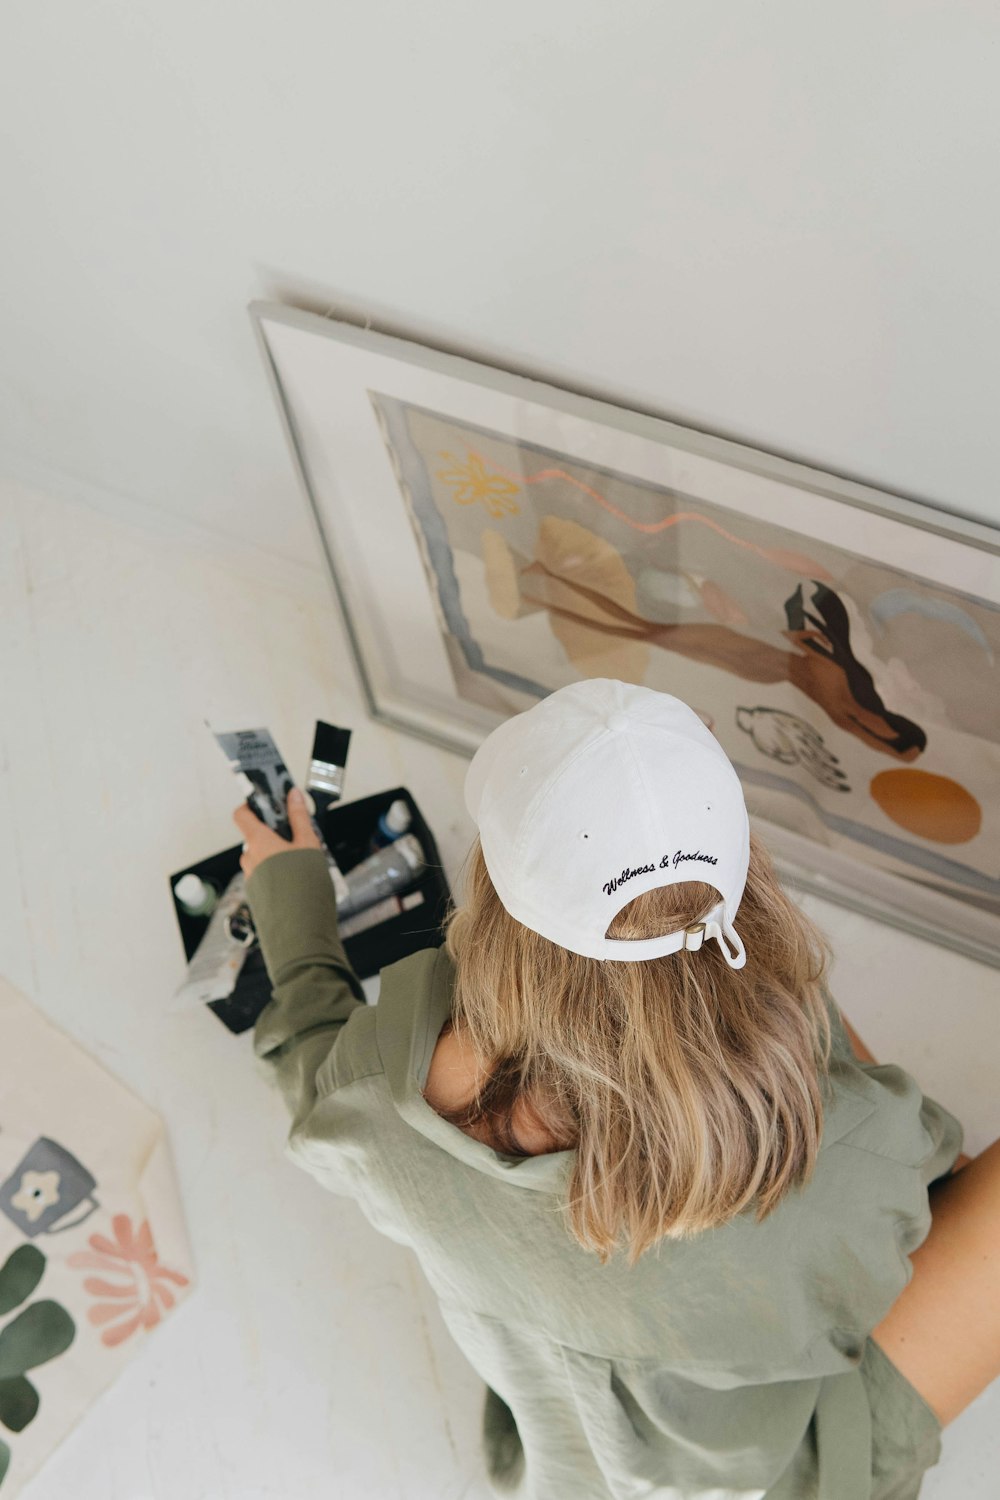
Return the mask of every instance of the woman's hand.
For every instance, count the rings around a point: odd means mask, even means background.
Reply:
[[[233,812],[233,819],[245,839],[239,866],[248,878],[261,862],[275,855],[301,848],[322,848],[321,844],[313,828],[303,794],[298,788],[292,788],[288,794],[287,811],[293,839],[288,841],[265,825],[245,802]]]

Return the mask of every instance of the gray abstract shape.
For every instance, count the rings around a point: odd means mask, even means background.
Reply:
[[[955,625],[965,633],[983,649],[992,665],[994,661],[994,653],[979,624],[961,607],[949,601],[920,595],[908,588],[894,588],[879,594],[872,602],[869,608],[870,616],[883,628],[890,619],[902,613],[914,613],[930,619],[942,620]]]

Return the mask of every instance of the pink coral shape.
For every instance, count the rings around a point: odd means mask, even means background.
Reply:
[[[128,1215],[119,1213],[112,1220],[114,1241],[100,1233],[89,1236],[90,1251],[80,1251],[68,1256],[68,1264],[75,1268],[102,1271],[106,1276],[90,1276],[83,1281],[84,1288],[98,1300],[88,1310],[88,1319],[96,1328],[106,1324],[100,1338],[107,1347],[116,1347],[141,1327],[150,1328],[160,1321],[161,1313],[173,1307],[176,1299],[166,1283],[186,1287],[188,1277],[159,1264],[148,1221],[143,1221],[136,1231]]]

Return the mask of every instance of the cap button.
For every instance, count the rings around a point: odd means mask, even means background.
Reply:
[[[624,731],[630,727],[630,721],[628,715],[622,712],[613,712],[607,717],[606,724],[607,728],[614,731]]]

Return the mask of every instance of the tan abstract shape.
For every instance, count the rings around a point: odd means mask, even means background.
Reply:
[[[525,614],[536,612],[545,606],[524,600],[520,591],[519,574],[527,565],[527,558],[513,549],[499,532],[488,529],[481,533],[480,546],[490,604],[502,619],[514,620]]]
[[[549,573],[541,562],[533,562],[523,569],[521,575],[522,598],[527,602],[540,604],[551,611],[568,612],[577,618],[592,622],[618,634],[645,639],[648,635],[650,626],[642,618],[609,599],[599,591]]]
[[[552,614],[549,619],[552,631],[564,649],[568,658],[584,677],[610,677],[639,684],[644,682],[649,663],[649,648],[642,643],[616,640],[599,628],[593,628],[564,615]]]
[[[950,778],[914,768],[898,768],[880,772],[872,779],[869,789],[874,800],[887,817],[908,831],[927,840],[943,844],[966,843],[980,832],[982,813],[978,801],[962,786]]]
[[[636,610],[635,583],[618,549],[597,534],[573,521],[553,516],[545,516],[541,522],[536,547],[536,559],[552,574],[588,588],[632,612]]]
[[[550,609],[573,611],[569,613],[551,613],[550,626],[572,663],[586,676],[615,676],[627,681],[642,682],[648,667],[649,649],[643,642],[611,637],[603,626],[620,621],[622,611],[635,615],[635,583],[617,548],[578,523],[549,515],[541,521],[536,549],[537,562],[525,570],[524,589],[534,599],[540,596]],[[584,619],[592,618],[597,628],[590,629]]]

